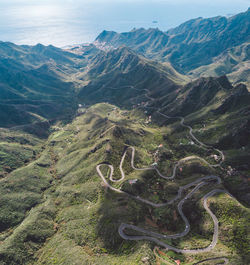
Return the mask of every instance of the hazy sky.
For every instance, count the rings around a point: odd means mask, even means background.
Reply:
[[[250,5],[250,0],[0,0],[0,40],[14,42],[18,44],[35,44],[39,42],[45,44],[52,44],[59,46],[76,43],[91,42],[103,29],[117,31],[119,32],[128,31],[135,27],[137,28],[142,27],[146,28],[153,27],[157,27],[164,31],[176,26],[190,19],[198,17],[210,17],[220,15],[230,15],[245,11]],[[156,20],[159,23],[151,23]]]
[[[141,2],[145,2],[143,3],[150,2],[157,3],[162,2],[160,3],[181,4],[190,4],[192,3],[201,4],[201,3],[205,5],[208,4],[220,5],[221,4],[229,4],[229,5],[233,4],[237,5],[237,4],[241,5],[241,4],[245,5],[249,5],[250,0],[199,0],[1,0],[0,3],[11,3],[9,2],[15,3],[19,2],[28,4],[29,3],[39,3],[37,4],[46,3],[50,3],[54,2],[65,3],[65,2],[72,3],[80,2],[84,3],[99,2],[106,3],[111,2],[115,3],[120,2],[126,3]]]

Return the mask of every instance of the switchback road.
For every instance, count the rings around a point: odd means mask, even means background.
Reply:
[[[223,152],[217,149],[215,149],[203,143],[194,136],[192,127],[185,124],[184,121],[184,117],[178,116],[174,117],[172,116],[168,116],[157,109],[157,113],[168,119],[173,118],[180,119],[180,125],[189,129],[189,133],[193,140],[202,148],[213,149],[220,154],[220,163],[213,165],[211,164],[204,159],[197,156],[192,156],[184,158],[175,163],[172,174],[171,176],[165,176],[155,167],[150,166],[141,168],[136,168],[134,164],[135,150],[134,146],[128,146],[121,159],[119,167],[122,176],[118,179],[113,177],[114,169],[112,165],[108,164],[100,164],[95,167],[99,176],[100,176],[106,187],[118,193],[123,194],[142,203],[155,207],[164,207],[173,203],[180,199],[178,206],[178,211],[185,224],[185,228],[182,232],[171,235],[166,235],[146,230],[146,229],[135,226],[136,225],[122,223],[118,230],[120,236],[126,240],[149,240],[167,249],[180,253],[198,254],[199,253],[211,251],[216,246],[218,239],[218,220],[208,206],[208,199],[218,193],[226,193],[230,195],[227,191],[220,189],[215,189],[209,192],[202,198],[203,202],[203,206],[212,219],[214,224],[214,229],[212,241],[207,247],[195,249],[180,249],[166,243],[161,240],[168,239],[174,239],[184,237],[190,230],[190,224],[182,209],[185,202],[188,199],[197,191],[202,187],[209,184],[212,181],[216,181],[217,185],[221,183],[220,177],[216,176],[207,176],[198,179],[186,185],[179,188],[178,193],[175,198],[164,203],[155,203],[139,196],[135,196],[112,186],[102,174],[101,167],[108,166],[110,170],[109,178],[110,182],[122,182],[126,177],[122,167],[126,156],[129,149],[131,149],[131,159],[130,163],[132,168],[139,171],[153,170],[157,172],[159,176],[167,180],[171,180],[175,178],[177,169],[180,164],[190,159],[196,158],[199,159],[211,167],[220,167],[225,158]],[[126,230],[132,230],[140,233],[142,235],[130,235],[126,234]],[[193,188],[188,194],[181,199],[183,192],[192,187]],[[149,96],[149,91],[145,89],[147,92],[146,97],[153,102],[155,99]],[[211,258],[214,259],[219,259],[224,260],[225,264],[229,263],[227,258]],[[206,261],[206,260],[196,263],[199,264]]]

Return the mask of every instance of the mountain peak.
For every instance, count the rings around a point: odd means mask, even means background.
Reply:
[[[45,48],[45,46],[43,44],[39,43],[35,45],[32,47],[32,49],[33,51],[40,52],[44,50]]]
[[[107,42],[109,41],[117,35],[119,34],[113,31],[111,31],[103,30],[97,37],[95,40],[96,41],[103,42]]]
[[[239,84],[235,87],[235,91],[236,90],[238,95],[249,95],[250,93],[247,88],[245,84],[239,83],[241,84]]]
[[[233,88],[226,75],[222,75],[224,76],[221,76],[216,79],[223,88],[228,89],[228,90]]]

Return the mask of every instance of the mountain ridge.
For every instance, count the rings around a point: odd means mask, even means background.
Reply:
[[[246,70],[241,67],[248,62],[248,44],[244,42],[211,59],[211,64],[188,71],[188,75],[179,73],[169,59],[188,56],[187,46],[178,42],[184,38],[189,46],[206,40],[204,33],[213,26],[217,27],[221,18],[217,17],[212,22],[200,18],[187,23],[203,25],[191,36],[185,36],[187,24],[180,27],[171,36],[157,29],[140,29],[124,34],[104,32],[103,39],[119,41],[120,35],[126,44],[116,48],[109,44],[78,45],[64,49],[41,45],[31,46],[0,42],[0,265],[32,265],[143,264],[158,264],[161,260],[189,265],[204,262],[229,262],[233,265],[246,264],[249,258],[247,233],[250,199],[249,193],[250,153],[250,94],[246,85],[238,83],[242,79],[247,85]],[[242,75],[233,83],[228,79],[228,75]],[[173,45],[173,52],[164,48],[170,40]],[[132,37],[136,49],[127,45]],[[216,72],[218,76],[208,76],[211,71]],[[170,248],[159,250],[158,245]],[[178,43],[174,51],[174,41]],[[223,19],[222,28],[227,20]]]
[[[248,9],[247,11],[228,18],[224,17],[218,17],[202,19],[203,18],[194,19],[184,23],[177,27],[164,32],[157,29],[139,29],[124,33],[118,33],[105,31],[96,38],[96,41],[108,45],[115,47],[122,45],[126,45],[139,53],[149,58],[163,62],[169,61],[176,70],[182,73],[186,73],[203,65],[207,65],[212,63],[213,58],[220,55],[225,49],[229,49],[238,45],[249,42],[250,30],[249,24],[250,12]]]

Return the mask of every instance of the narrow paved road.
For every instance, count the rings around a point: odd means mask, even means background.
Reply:
[[[147,108],[151,108],[155,109],[158,114],[168,119],[180,119],[180,125],[185,128],[187,128],[189,129],[189,133],[193,140],[200,145],[200,147],[208,149],[212,149],[219,153],[220,155],[220,162],[217,164],[211,166],[213,167],[220,167],[222,163],[225,159],[225,157],[222,151],[211,146],[205,144],[199,140],[194,136],[193,132],[193,128],[190,126],[185,124],[184,122],[185,118],[181,116],[169,116],[161,112],[161,110],[157,108],[153,107],[145,107]],[[156,99],[149,96],[150,92],[148,89],[142,89],[148,92],[144,95],[151,101],[155,101]]]
[[[146,230],[133,225],[127,224],[122,223],[119,228],[119,233],[121,237],[127,240],[148,240],[156,242],[157,244],[180,253],[199,253],[208,251],[214,248],[217,242],[218,238],[218,221],[216,217],[208,207],[207,204],[207,199],[212,196],[216,193],[222,192],[226,192],[225,190],[215,189],[206,194],[203,198],[203,203],[204,207],[208,213],[211,217],[214,223],[214,231],[212,243],[207,247],[202,249],[188,250],[182,250],[171,246],[159,240],[160,239],[174,239],[182,237],[186,235],[190,230],[190,224],[187,218],[184,214],[182,210],[184,202],[188,199],[198,190],[203,186],[209,184],[211,180],[215,180],[217,184],[221,183],[220,177],[216,176],[206,176],[198,179],[186,185],[179,188],[178,193],[175,198],[165,203],[155,203],[137,196],[132,195],[125,192],[110,185],[106,179],[102,174],[101,167],[108,166],[110,170],[109,180],[113,182],[118,182],[122,181],[125,177],[122,167],[125,157],[127,150],[123,154],[120,164],[120,169],[122,177],[119,179],[114,180],[113,177],[114,169],[112,165],[104,164],[100,164],[96,166],[97,171],[102,180],[108,188],[116,192],[126,195],[131,198],[152,206],[157,208],[166,206],[172,204],[176,201],[181,198],[183,191],[188,189],[193,186],[195,187],[178,203],[178,211],[183,220],[185,224],[185,228],[182,232],[172,235],[165,235]],[[129,236],[125,234],[125,229],[131,229],[138,232],[145,234],[141,236]],[[146,168],[136,168],[132,166],[135,170],[150,170],[155,169],[150,167]],[[131,157],[131,165],[134,165],[134,154]],[[175,174],[172,176],[175,177]]]
[[[102,174],[101,167],[105,166],[110,168],[109,180],[112,182],[122,182],[125,178],[125,174],[123,170],[123,164],[126,156],[129,149],[131,149],[131,167],[135,170],[141,171],[142,170],[153,170],[157,172],[159,176],[165,179],[170,180],[175,178],[177,169],[180,164],[190,159],[196,158],[201,160],[211,167],[220,167],[225,158],[223,152],[207,145],[198,140],[193,134],[193,130],[191,126],[186,125],[184,122],[184,117],[178,116],[174,117],[168,116],[161,112],[157,108],[157,113],[168,119],[171,118],[176,118],[180,119],[180,125],[189,129],[189,133],[193,140],[202,148],[213,149],[220,154],[220,161],[218,164],[212,165],[204,159],[197,156],[192,156],[184,158],[175,163],[172,174],[171,176],[165,176],[155,167],[150,166],[150,167],[137,168],[134,166],[135,148],[131,146],[128,146],[121,159],[119,167],[122,176],[119,179],[113,178],[114,170],[113,166],[109,164],[100,164],[95,167],[99,176],[100,176],[106,187],[118,193],[126,195],[131,198],[154,207],[163,207],[172,204],[177,200],[181,199],[177,205],[178,211],[185,224],[185,228],[182,232],[171,235],[165,235],[154,232],[129,224],[122,223],[118,230],[120,236],[126,240],[148,240],[154,242],[159,245],[170,250],[180,253],[198,254],[199,253],[211,251],[216,246],[218,239],[218,220],[211,210],[209,209],[207,201],[211,197],[218,193],[224,192],[230,195],[227,191],[219,189],[215,189],[207,193],[203,198],[203,206],[212,219],[214,224],[214,231],[212,241],[207,247],[198,249],[180,249],[167,244],[160,240],[169,239],[174,239],[184,237],[190,230],[190,224],[182,209],[185,202],[188,199],[198,190],[205,185],[209,185],[211,181],[216,181],[217,185],[221,183],[220,177],[216,176],[206,176],[198,179],[186,185],[179,188],[178,193],[174,199],[164,203],[155,203],[139,196],[135,196],[113,187]],[[135,236],[127,235],[125,231],[127,229],[136,231],[142,234]],[[181,198],[183,192],[192,187],[194,188],[182,199]],[[149,91],[145,89],[147,92],[146,97],[153,102],[155,99],[149,96]],[[224,260],[225,264],[229,263],[227,258],[211,258],[214,259],[219,259]],[[210,260],[210,259],[201,261],[197,264]],[[132,85],[131,88],[135,88]]]
[[[222,265],[229,264],[229,262],[228,258],[224,257],[217,257],[213,258],[209,258],[198,262],[193,264],[193,265],[197,265],[202,263],[204,262],[217,260],[220,261],[224,261],[224,263],[217,263],[218,265],[220,264]]]
[[[166,118],[170,119],[175,118],[180,119],[180,125],[184,127],[189,129],[189,133],[193,140],[197,143],[202,147],[209,149],[213,149],[219,153],[220,155],[220,162],[218,164],[212,165],[210,166],[215,167],[220,167],[222,162],[226,159],[225,158],[223,152],[220,150],[212,147],[205,144],[200,141],[194,136],[192,127],[184,123],[184,117],[180,116],[169,116],[162,113],[158,110],[157,109],[157,113],[161,115]]]

